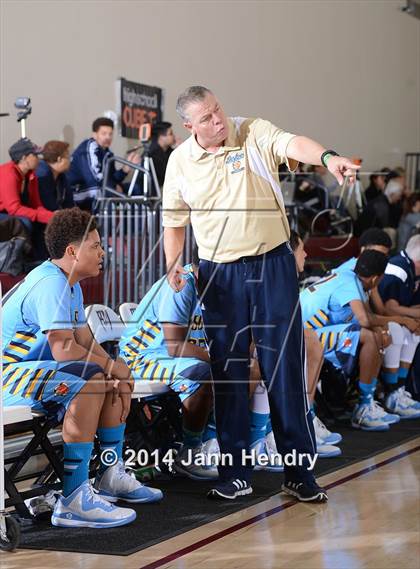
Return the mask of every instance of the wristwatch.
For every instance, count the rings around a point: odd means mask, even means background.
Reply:
[[[327,150],[321,154],[321,164],[325,167],[327,167],[326,161],[327,161],[329,157],[334,156],[339,156],[339,154],[333,150]]]

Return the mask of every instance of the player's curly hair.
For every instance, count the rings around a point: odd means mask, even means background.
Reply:
[[[56,211],[46,227],[45,236],[45,243],[51,259],[60,259],[64,256],[67,246],[73,243],[80,243],[89,233],[97,228],[96,221],[94,217],[89,213],[77,207]]]

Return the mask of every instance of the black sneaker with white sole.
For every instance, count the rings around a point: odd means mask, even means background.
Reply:
[[[232,479],[232,480],[215,485],[208,493],[207,496],[210,499],[225,499],[232,500],[240,496],[251,494],[253,490],[251,486],[247,481],[239,479]]]
[[[287,481],[282,486],[282,491],[297,498],[299,500],[305,502],[320,502],[318,503],[326,502],[328,499],[327,491],[320,487],[319,487],[315,481],[307,482],[299,482]]]

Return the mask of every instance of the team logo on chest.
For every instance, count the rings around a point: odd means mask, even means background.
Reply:
[[[245,156],[244,151],[237,151],[229,153],[229,154],[226,160],[226,164],[231,174],[237,173],[243,171],[245,168]]]

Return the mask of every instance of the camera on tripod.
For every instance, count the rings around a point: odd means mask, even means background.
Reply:
[[[27,117],[31,114],[32,110],[31,103],[31,99],[28,97],[18,97],[15,102],[15,108],[17,108],[19,112],[17,114],[17,121],[20,122],[21,128],[21,137],[24,138],[26,137],[26,121]]]

